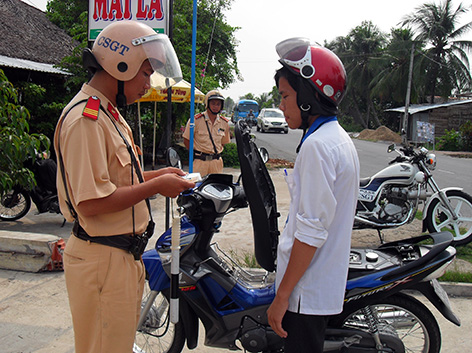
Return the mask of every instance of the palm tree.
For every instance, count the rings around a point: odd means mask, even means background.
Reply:
[[[411,95],[413,103],[418,101],[418,95],[423,94],[424,86],[421,76],[420,57],[422,54],[422,48],[418,45],[422,43],[415,43],[413,39],[413,34],[410,28],[392,28],[389,41],[383,52],[379,62],[381,69],[371,82],[373,96],[378,97],[385,106],[398,106],[404,103],[407,89],[412,45],[415,44],[416,51],[414,63],[414,72],[418,74],[413,75],[414,81]]]
[[[376,76],[380,69],[379,62],[386,39],[385,35],[374,25],[369,21],[365,21],[350,31],[347,37],[338,37],[333,42],[328,44],[329,48],[336,52],[344,64],[347,73],[348,81],[347,94],[345,100],[342,104],[347,113],[354,117],[356,121],[366,128],[371,127],[378,127],[380,124],[372,97],[370,88],[372,79]],[[372,116],[375,122],[370,122]]]
[[[467,52],[472,50],[472,41],[459,39],[472,28],[472,21],[456,29],[460,16],[468,12],[471,8],[465,7],[461,4],[453,11],[452,6],[452,0],[446,0],[438,5],[431,3],[424,4],[417,8],[415,12],[405,17],[402,26],[409,25],[416,29],[417,36],[416,40],[425,43],[425,48],[421,63],[426,73],[425,82],[425,87],[430,97],[430,101],[434,103],[434,98],[437,93],[444,97],[448,97],[454,90],[458,91],[472,87],[472,80]]]

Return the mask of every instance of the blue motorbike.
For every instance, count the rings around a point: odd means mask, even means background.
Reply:
[[[269,353],[284,352],[283,340],[275,334],[268,324],[266,312],[275,295],[274,274],[279,233],[277,223],[278,216],[275,189],[245,122],[241,121],[236,124],[235,131],[242,176],[234,183],[232,175],[218,174],[209,175],[192,190],[181,194],[177,200],[182,216],[180,224],[180,248],[178,286],[171,286],[172,271],[171,266],[171,229],[162,234],[153,249],[142,254],[147,274],[147,280],[134,348],[134,352],[181,352],[185,344],[190,351],[198,346],[200,321],[205,329],[205,345],[222,349]],[[325,337],[324,352],[408,352],[439,353],[441,346],[441,336],[438,324],[431,311],[411,293],[420,293],[436,307],[441,314],[454,324],[460,325],[460,321],[452,311],[446,294],[437,280],[453,260],[457,251],[450,245],[453,239],[451,233],[443,232],[383,244],[375,249],[352,249],[343,312],[331,319]],[[260,269],[243,269],[211,240],[220,229],[226,213],[248,206],[250,209],[254,234],[254,252]],[[171,320],[170,300],[179,297],[179,320]]]

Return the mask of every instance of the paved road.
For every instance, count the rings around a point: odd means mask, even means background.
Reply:
[[[436,151],[437,159],[437,168],[433,172],[433,176],[440,188],[451,187],[462,187],[467,192],[472,195],[472,167],[472,158],[454,158],[440,151]],[[290,130],[288,134],[274,133],[263,133],[252,130],[256,138],[256,143],[259,147],[264,146],[269,152],[270,158],[276,158],[285,159],[294,162],[296,157],[296,148],[300,141],[302,134],[302,130]],[[366,177],[371,176],[387,166],[389,161],[396,157],[395,153],[387,153],[388,142],[375,142],[353,139],[355,145],[358,153],[361,167],[361,177]]]

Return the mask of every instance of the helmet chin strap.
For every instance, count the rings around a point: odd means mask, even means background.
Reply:
[[[303,107],[303,105],[300,106],[301,112],[301,120],[302,120],[301,124],[298,128],[303,130],[303,133],[300,141],[299,144],[296,149],[296,153],[298,153],[301,147],[303,139],[306,134],[308,128],[309,128],[310,107],[308,104],[308,108],[309,109],[305,110],[306,107]]]
[[[122,109],[126,108],[127,104],[127,100],[126,97],[124,93],[124,81],[118,80],[118,92],[116,96],[116,99],[117,107]]]

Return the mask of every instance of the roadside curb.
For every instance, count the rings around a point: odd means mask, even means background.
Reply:
[[[440,282],[441,286],[442,286],[449,296],[460,297],[472,297],[472,284],[468,283],[446,282]]]

